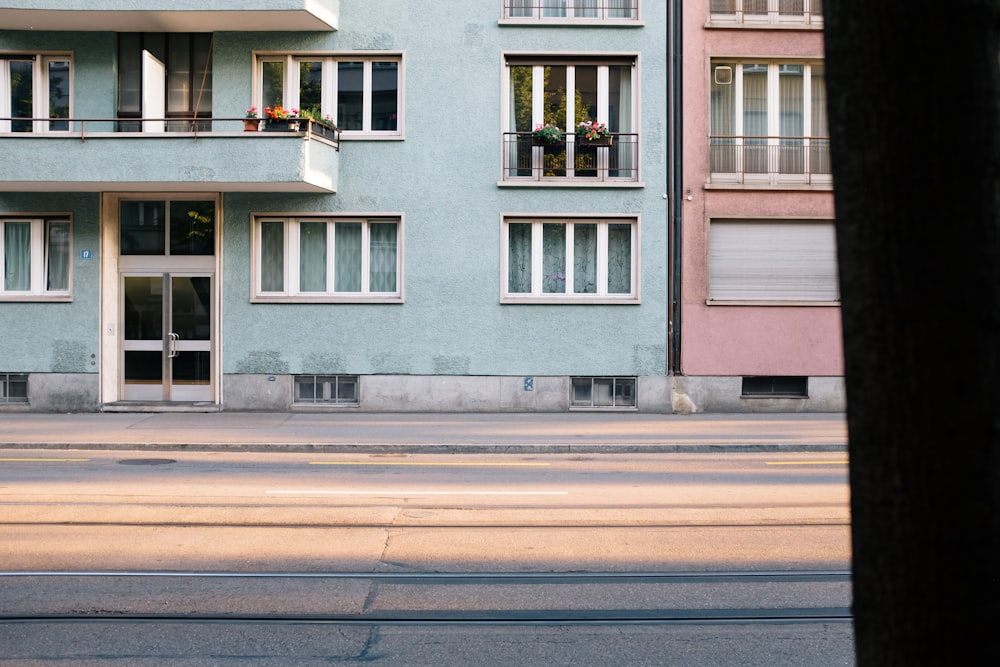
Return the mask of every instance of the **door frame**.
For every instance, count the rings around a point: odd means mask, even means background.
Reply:
[[[221,357],[222,343],[221,256],[223,225],[222,194],[214,192],[120,192],[101,194],[100,255],[101,266],[100,295],[100,402],[105,405],[122,402],[123,360],[122,326],[123,304],[123,273],[156,272],[212,274],[212,323],[211,402],[217,405],[222,403],[222,370]],[[130,199],[147,200],[215,200],[215,254],[210,259],[206,256],[119,256],[119,202]],[[170,401],[163,404],[186,403]]]

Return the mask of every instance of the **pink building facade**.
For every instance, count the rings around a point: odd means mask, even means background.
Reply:
[[[679,282],[679,358],[675,360],[673,411],[838,411],[844,408],[839,288],[837,282],[823,48],[821,0],[687,0],[683,4],[682,151],[680,187]]]

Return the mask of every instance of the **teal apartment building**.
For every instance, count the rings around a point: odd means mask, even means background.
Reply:
[[[681,213],[680,114],[679,65],[670,48],[681,29],[678,3],[655,0],[239,0],[6,0],[0,8],[0,411],[230,410],[513,411],[616,410],[662,412],[712,408],[713,383],[683,377]],[[762,409],[838,409],[836,400],[780,402],[780,394]],[[808,357],[796,368],[753,367],[754,376],[810,375]],[[705,339],[696,328],[683,339]]]

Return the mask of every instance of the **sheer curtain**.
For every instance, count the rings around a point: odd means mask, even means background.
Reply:
[[[608,14],[608,18],[634,18],[635,0],[607,0]]]
[[[825,78],[825,70],[823,64],[812,64],[811,69],[810,83],[811,99],[811,128],[809,134],[811,138],[810,172],[815,173],[830,173],[831,169],[829,159],[829,128],[827,114],[827,98]]]
[[[631,294],[632,280],[632,268],[631,264],[632,248],[632,242],[631,238],[632,226],[628,224],[608,224],[608,294]]]
[[[805,131],[804,122],[804,66],[797,64],[787,64],[779,66],[779,97],[780,119],[779,123],[780,145],[780,173],[802,173],[804,169],[803,141],[802,137]]]
[[[543,293],[566,293],[566,228],[565,224],[543,224],[542,233],[543,239],[542,243],[543,247],[543,282],[542,289]]]
[[[743,92],[743,134],[746,138],[745,142],[743,172],[748,173],[768,173],[767,149],[768,117],[768,109],[767,88],[768,68],[767,64],[744,64],[742,68]]]
[[[335,224],[335,292],[361,292],[362,231],[362,226],[360,222],[355,223],[339,222]]]
[[[25,220],[24,222],[7,222],[3,225],[4,233],[4,290],[9,291],[30,291],[31,263],[31,251],[30,247],[31,223]]]
[[[47,272],[46,289],[52,291],[64,291],[69,289],[69,265],[70,227],[68,222],[49,222],[46,230],[47,238],[46,248],[47,256]]]
[[[299,292],[325,292],[327,288],[327,225],[326,221],[312,222],[302,221],[299,225]]]
[[[531,257],[532,227],[530,223],[510,223],[508,227],[508,282],[507,287],[508,293],[531,293],[532,284],[532,261]]]
[[[735,86],[731,80],[736,67],[735,63],[714,63],[712,67],[710,125],[711,147],[711,172],[716,173],[732,173],[736,171],[735,140],[731,137],[735,134],[736,112]]]
[[[597,10],[598,0],[575,0],[574,5],[574,15],[578,18],[596,18],[598,15]]]
[[[632,129],[632,99],[631,67],[614,65],[609,68],[609,86],[610,90],[609,129],[613,132],[630,133]],[[612,176],[636,176],[637,160],[637,145],[634,137],[620,137],[610,150],[612,163],[609,167],[619,170],[610,172]]]
[[[284,233],[285,223],[277,221],[261,222],[260,262],[261,286],[261,292],[284,292]]]
[[[393,223],[371,223],[370,228],[370,280],[369,291],[374,292],[395,292],[397,283],[397,225]]]
[[[574,237],[573,250],[574,282],[573,293],[596,293],[597,289],[597,224],[573,224]]]
[[[566,0],[539,0],[543,10],[543,17],[566,17]]]
[[[531,17],[533,13],[533,4],[536,0],[507,0],[509,16],[513,18],[527,17]]]

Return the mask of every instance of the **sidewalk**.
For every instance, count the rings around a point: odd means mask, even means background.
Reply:
[[[55,414],[0,412],[0,449],[71,449],[305,451],[514,452],[552,453],[625,452],[824,451],[846,451],[847,436],[846,417],[841,413],[652,415],[632,413],[361,413],[351,412],[297,413],[235,412],[213,413],[105,413]]]

